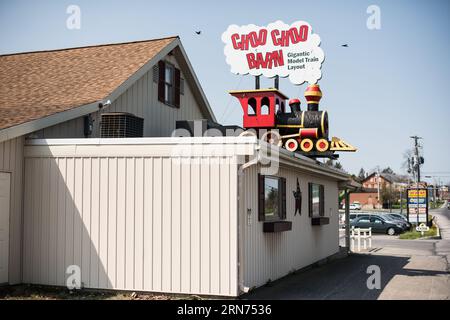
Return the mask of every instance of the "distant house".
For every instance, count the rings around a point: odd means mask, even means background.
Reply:
[[[407,182],[404,176],[394,174],[380,173],[379,175],[375,172],[368,176],[361,182],[363,187],[367,189],[378,189],[378,185],[380,188],[384,186],[389,189],[391,188],[395,190],[399,191],[407,186]]]
[[[374,172],[361,181],[362,188],[359,192],[351,193],[350,196],[350,203],[357,202],[361,203],[362,209],[368,209],[381,208],[382,204],[380,199],[382,190],[386,189],[399,192],[405,190],[408,185],[404,176],[394,174],[380,173],[379,175],[375,172]]]

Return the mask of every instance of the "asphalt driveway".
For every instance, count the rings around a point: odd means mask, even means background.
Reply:
[[[358,254],[352,254],[348,257],[333,261],[328,264],[295,274],[290,275],[271,284],[257,289],[241,298],[248,299],[359,299],[367,300],[382,299],[450,299],[450,271],[448,258],[450,257],[450,239],[445,239],[443,234],[443,240],[400,240],[395,237],[380,236],[374,238],[372,251]],[[372,265],[380,266],[381,278],[381,289],[368,289],[366,283],[369,276],[366,269]],[[438,217],[438,223],[444,227],[445,237],[450,236],[450,220],[450,211],[441,209],[434,212]]]

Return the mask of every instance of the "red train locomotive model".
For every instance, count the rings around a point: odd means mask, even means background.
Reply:
[[[289,98],[277,89],[258,89],[252,90],[230,91],[230,94],[234,96],[239,100],[244,112],[243,119],[243,127],[247,130],[242,134],[246,135],[258,133],[262,129],[268,130],[261,137],[262,140],[279,146],[283,146],[289,151],[298,152],[313,158],[322,157],[337,158],[336,151],[356,151],[356,148],[335,136],[329,141],[328,119],[328,115],[327,111],[319,110],[319,104],[322,94],[319,85],[315,84],[308,86],[305,92],[305,96],[307,104],[307,110],[302,111],[300,105],[300,99],[293,99],[289,100],[289,111],[284,102]]]

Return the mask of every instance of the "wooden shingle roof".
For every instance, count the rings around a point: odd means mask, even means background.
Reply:
[[[105,98],[177,37],[171,37],[162,39],[125,43],[93,46],[58,50],[2,55],[0,57],[0,130],[45,117],[64,111],[101,100]]]

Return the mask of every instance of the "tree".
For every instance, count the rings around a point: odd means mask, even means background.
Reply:
[[[383,183],[381,187],[380,194],[380,200],[383,207],[383,208],[387,208],[391,207],[393,203],[398,203],[400,197],[399,196],[399,192],[394,189],[393,189],[391,185],[387,188],[386,183]]]
[[[332,159],[328,159],[325,163],[325,165],[341,170],[344,170],[342,164],[339,162]]]
[[[364,169],[362,168],[361,168],[358,174],[358,178],[361,182],[362,181],[366,178],[366,173]]]
[[[412,149],[408,149],[404,151],[403,156],[404,161],[403,161],[401,166],[404,171],[411,175],[410,168],[411,170],[410,160],[414,155],[414,150]]]
[[[334,166],[333,160],[332,159],[328,159],[327,161],[326,159],[325,165],[332,167]]]
[[[383,173],[388,174],[392,174],[392,175],[396,173],[394,172],[389,166],[385,168],[380,172]]]

